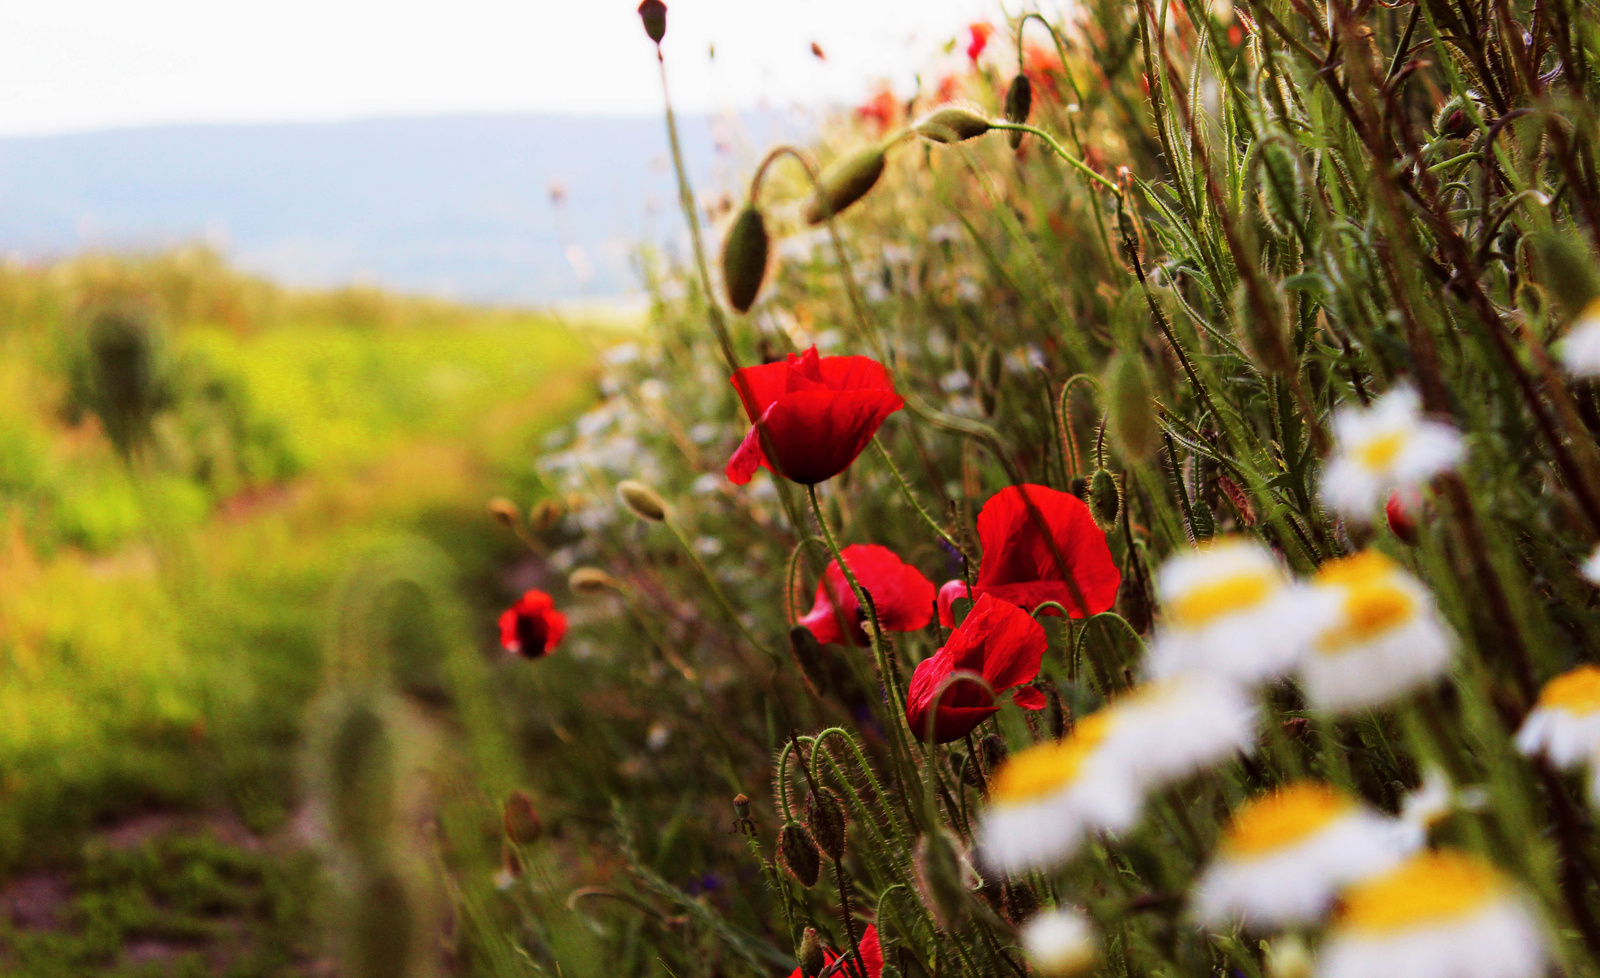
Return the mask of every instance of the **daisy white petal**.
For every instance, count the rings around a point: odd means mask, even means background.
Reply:
[[[1525,719],[1516,736],[1516,745],[1528,756],[1542,755],[1562,769],[1574,769],[1588,761],[1600,747],[1600,666],[1583,665],[1551,680],[1542,689],[1534,708]]]
[[[1366,408],[1343,408],[1334,417],[1335,449],[1323,472],[1321,496],[1330,507],[1348,517],[1368,519],[1395,490],[1416,490],[1437,474],[1457,467],[1465,451],[1461,434],[1450,425],[1428,419],[1421,412],[1418,397],[1412,389],[1402,385]]]
[[[1019,930],[1023,946],[1037,973],[1052,978],[1068,978],[1091,970],[1100,958],[1100,940],[1092,922],[1081,912],[1071,908],[1058,908],[1040,913],[1026,922]]]
[[[1568,372],[1579,377],[1600,376],[1600,299],[1593,300],[1582,310],[1563,340],[1560,347],[1559,355]]]

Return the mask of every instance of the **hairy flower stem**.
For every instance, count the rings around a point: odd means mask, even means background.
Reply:
[[[851,913],[847,880],[841,860],[834,860],[835,877],[838,890],[842,916],[859,976],[866,978],[867,973],[861,953],[852,913]]]
[[[890,454],[875,435],[871,443],[891,473],[902,496],[922,520],[940,539],[960,556],[963,562],[963,574],[970,582],[973,560],[958,541],[943,528],[920,503]]]

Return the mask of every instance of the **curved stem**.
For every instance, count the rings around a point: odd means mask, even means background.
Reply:
[[[1082,160],[1068,151],[1046,131],[1031,125],[998,121],[990,121],[991,128],[998,130],[1014,130],[1034,135],[1045,141],[1055,154],[1078,170],[1082,174],[1111,192],[1119,198],[1123,197],[1123,190],[1114,181],[1091,168]]]

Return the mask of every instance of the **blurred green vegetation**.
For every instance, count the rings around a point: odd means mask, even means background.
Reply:
[[[594,396],[589,341],[540,315],[463,308],[360,289],[297,294],[230,270],[208,251],[181,251],[143,258],[87,257],[46,268],[0,267],[0,877],[53,866],[95,886],[136,866],[108,871],[82,847],[95,829],[152,810],[228,811],[259,836],[282,832],[296,804],[296,748],[305,705],[321,682],[329,590],[358,553],[399,534],[422,534],[456,555],[475,612],[488,621],[501,596],[493,581],[516,552],[484,512],[484,498],[509,482],[537,495],[529,462],[546,427],[563,422]],[[125,462],[103,428],[83,365],[95,323],[109,309],[132,316],[151,331],[159,394],[147,442]],[[87,944],[112,939],[80,895],[81,941],[24,941],[0,932],[0,960],[40,976],[72,973]],[[181,853],[170,858],[203,864],[209,856]]]

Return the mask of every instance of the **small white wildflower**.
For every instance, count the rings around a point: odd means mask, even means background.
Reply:
[[[1582,665],[1549,681],[1542,689],[1534,708],[1525,719],[1516,736],[1516,745],[1523,754],[1531,756],[1541,755],[1562,769],[1574,769],[1590,761],[1600,747],[1600,666]]]
[[[1465,455],[1464,441],[1453,426],[1423,417],[1416,392],[1407,386],[1397,387],[1365,409],[1343,408],[1334,417],[1336,447],[1324,470],[1321,491],[1325,503],[1345,516],[1357,519],[1369,519],[1395,490],[1417,491],[1432,477],[1456,467]]]
[[[1024,948],[1037,973],[1052,978],[1068,978],[1090,971],[1100,958],[1100,940],[1094,926],[1085,914],[1075,909],[1059,907],[1036,914],[1021,927],[1020,934]]]
[[[1560,345],[1559,354],[1568,372],[1578,377],[1600,376],[1600,297],[1589,303],[1579,314]]]

